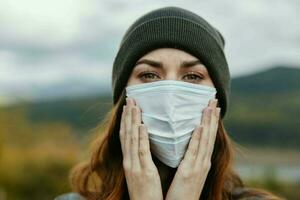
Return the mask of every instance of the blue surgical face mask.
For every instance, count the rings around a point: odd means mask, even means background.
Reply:
[[[142,122],[147,126],[149,135],[150,145],[151,152],[162,162],[171,167],[178,167],[184,155],[192,133],[196,126],[201,123],[202,113],[205,107],[207,107],[210,99],[215,99],[217,90],[214,87],[175,80],[163,80],[153,82],[127,86],[126,91],[127,96],[134,99],[142,111]]]

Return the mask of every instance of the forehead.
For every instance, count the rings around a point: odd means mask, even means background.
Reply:
[[[154,50],[153,50],[149,52],[140,58],[139,60],[143,58],[154,58],[162,60],[170,60],[194,59],[194,60],[196,59],[200,60],[198,58],[187,52],[179,49],[171,48],[159,48]]]

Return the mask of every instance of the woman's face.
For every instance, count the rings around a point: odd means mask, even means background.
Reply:
[[[178,49],[170,48],[160,48],[152,51],[148,53],[142,57],[137,61],[135,66],[128,81],[127,86],[132,85],[146,83],[155,81],[166,80],[173,80],[184,81],[196,84],[200,84],[209,86],[214,87],[214,85],[205,66],[201,62],[199,59],[188,53],[184,51]]]

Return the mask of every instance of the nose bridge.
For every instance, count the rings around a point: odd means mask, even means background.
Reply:
[[[167,70],[165,73],[165,79],[168,80],[177,80],[177,69],[175,67],[171,70]]]

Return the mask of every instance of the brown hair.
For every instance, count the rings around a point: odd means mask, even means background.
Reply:
[[[77,192],[83,196],[88,200],[124,200],[129,198],[122,162],[122,154],[119,136],[120,121],[122,112],[122,108],[125,103],[125,97],[124,90],[119,100],[107,115],[101,125],[103,129],[101,135],[93,142],[91,158],[74,166],[70,172],[70,182],[73,191]],[[201,200],[229,200],[242,199],[255,196],[265,200],[278,200],[282,199],[265,190],[245,187],[241,179],[233,170],[233,151],[234,143],[226,132],[222,121],[220,118],[217,135],[211,162],[211,168],[209,172],[203,189],[201,195]]]

